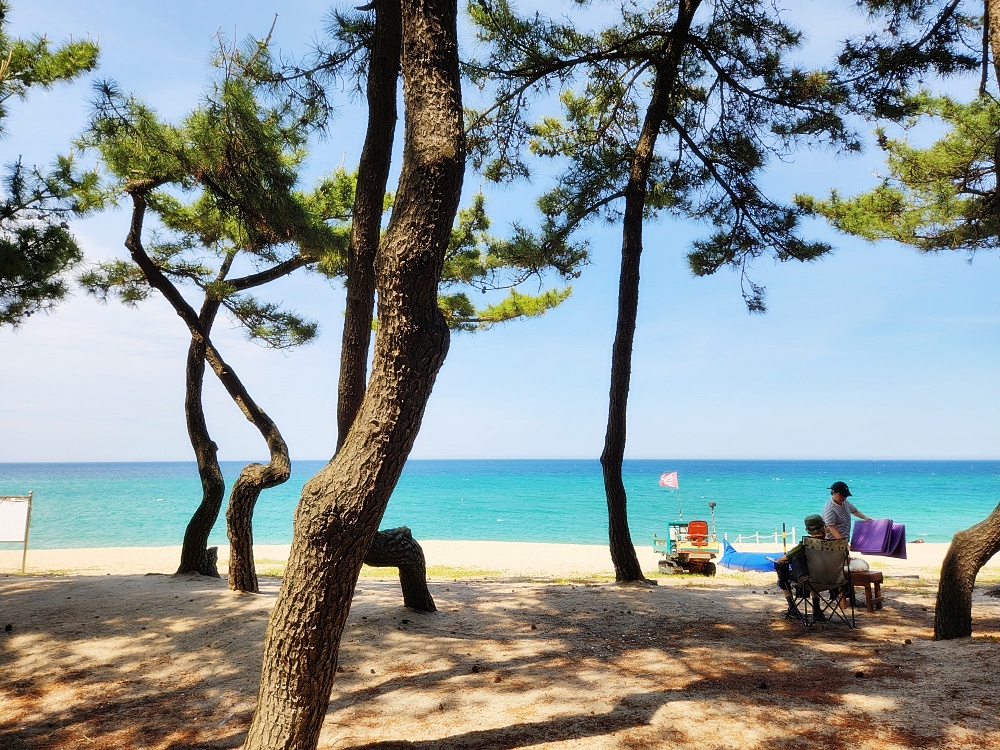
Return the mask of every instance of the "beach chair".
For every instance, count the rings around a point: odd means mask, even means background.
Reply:
[[[854,605],[854,592],[845,573],[849,558],[848,540],[828,540],[804,536],[802,543],[808,577],[795,583],[793,587],[794,607],[789,611],[808,627],[819,621],[829,620],[842,622],[851,628],[856,627]]]
[[[685,541],[690,541],[696,546],[707,546],[709,539],[709,527],[707,521],[697,520],[688,522],[687,533],[685,537]]]

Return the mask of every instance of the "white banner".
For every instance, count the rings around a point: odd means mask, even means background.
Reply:
[[[30,507],[30,499],[26,496],[22,497],[0,496],[0,542],[8,542],[25,543],[27,539]]]

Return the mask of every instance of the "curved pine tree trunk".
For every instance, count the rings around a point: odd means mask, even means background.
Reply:
[[[375,296],[375,259],[380,241],[381,223],[397,119],[397,84],[399,75],[401,30],[398,0],[385,0],[376,5],[376,16],[367,82],[368,122],[365,141],[359,164],[359,173],[366,177],[358,182],[353,210],[346,285],[346,303],[342,343],[337,412],[338,420],[337,451],[341,447],[360,407],[367,384],[367,363],[371,339]]]
[[[233,369],[226,363],[210,339],[209,330],[177,289],[149,257],[142,244],[141,237],[146,208],[146,192],[156,186],[140,184],[129,189],[133,204],[130,228],[125,244],[151,286],[164,296],[188,327],[193,343],[204,348],[204,358],[227,392],[247,418],[264,436],[270,452],[270,462],[266,465],[253,464],[243,470],[231,493],[231,504],[236,506],[226,514],[234,519],[229,525],[237,528],[235,539],[230,535],[231,546],[229,586],[234,590],[256,592],[258,588],[253,564],[251,522],[253,509],[261,490],[284,482],[290,474],[290,463],[286,445],[273,421],[252,399]],[[302,262],[295,260],[280,265],[288,268],[297,267]],[[270,271],[260,276],[270,276]]]
[[[359,163],[359,172],[367,177],[358,183],[353,210],[346,285],[346,297],[337,406],[338,427],[337,450],[342,446],[360,407],[367,384],[367,361],[372,332],[375,298],[375,260],[380,240],[384,201],[390,168],[397,116],[397,88],[400,60],[401,24],[398,0],[386,0],[376,6],[376,18],[367,81],[368,122],[365,141]],[[406,527],[377,533],[364,564],[399,568],[405,606],[422,611],[436,611],[427,584],[423,552]],[[398,533],[405,529],[407,542]]]
[[[208,432],[202,400],[205,369],[205,344],[193,338],[189,345],[186,363],[185,412],[188,434],[195,455],[203,493],[201,502],[186,527],[179,566],[175,574],[194,573],[218,577],[217,548],[208,548],[208,539],[219,514],[225,494],[225,483],[217,457],[218,448]],[[204,330],[210,330],[220,305],[218,300],[205,300],[199,319]]]
[[[413,539],[411,531],[407,526],[379,531],[375,536],[364,560],[365,565],[377,567],[396,567],[399,571],[400,583],[404,600],[404,606],[418,611],[435,612],[436,607],[426,581],[426,565],[422,547]]]
[[[282,587],[267,629],[257,708],[244,747],[248,750],[309,750],[316,745],[329,702],[340,644],[358,574],[417,433],[435,378],[447,352],[449,332],[437,304],[437,289],[445,251],[457,209],[464,168],[464,144],[457,49],[456,6],[454,0],[403,0],[401,10],[403,38],[401,59],[404,85],[405,137],[402,168],[395,206],[376,266],[379,320],[371,378],[356,419],[335,458],[305,485],[296,513],[292,548]]]
[[[231,491],[226,517],[227,521],[227,533],[230,543],[230,553],[228,583],[230,590],[257,593],[259,589],[253,556],[253,544],[252,521],[254,508],[262,491],[284,483],[290,477],[291,467],[287,446],[273,422],[260,409],[251,410],[253,417],[247,416],[266,438],[271,458],[268,464],[251,463],[243,468]]]
[[[627,514],[627,495],[623,484],[622,473],[627,431],[627,411],[633,347],[638,307],[643,220],[650,166],[655,152],[656,140],[669,111],[671,95],[689,29],[700,0],[687,0],[679,5],[677,20],[671,34],[663,61],[657,66],[653,89],[640,134],[632,159],[626,192],[616,334],[613,347],[608,422],[605,443],[601,458],[608,509],[610,551],[618,582],[645,581],[630,535]]]
[[[987,518],[969,529],[956,533],[943,562],[935,611],[934,640],[944,640],[972,636],[972,597],[975,581],[979,571],[1000,549],[1000,504]]]

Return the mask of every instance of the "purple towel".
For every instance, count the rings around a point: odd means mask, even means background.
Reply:
[[[893,523],[891,519],[878,519],[865,522],[855,522],[851,546],[852,551],[862,554],[867,554],[892,557],[906,559],[905,525]]]
[[[905,529],[905,525],[893,523],[890,536],[890,551],[885,555],[887,556],[902,559],[906,559],[907,555],[906,546]]]

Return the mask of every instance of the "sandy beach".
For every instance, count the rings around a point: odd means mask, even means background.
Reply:
[[[453,568],[468,575],[481,574],[486,576],[560,578],[578,576],[613,576],[614,569],[607,545],[592,545],[420,540],[429,568]],[[46,550],[28,549],[26,572],[30,574],[59,575],[140,575],[148,573],[174,573],[180,556],[180,546],[161,547],[129,547]],[[949,545],[937,543],[911,544],[907,546],[907,559],[864,556],[872,568],[886,573],[919,574],[936,578]],[[260,568],[279,573],[289,554],[289,545],[256,545],[254,554]],[[9,548],[0,551],[0,574],[20,572],[22,550]],[[635,548],[644,571],[656,572],[659,557],[649,545]],[[777,552],[778,547],[766,544],[741,546],[741,551]],[[224,572],[228,559],[228,546],[219,548],[220,571]],[[987,568],[1000,570],[1000,559],[995,558],[988,563]],[[719,576],[737,575],[719,567]]]
[[[857,630],[822,622],[809,629],[783,619],[783,600],[770,575],[719,570],[719,576],[658,576],[656,587],[621,586],[609,581],[611,560],[603,546],[423,541],[437,613],[419,613],[403,608],[396,578],[384,569],[366,571],[359,583],[338,664],[338,675],[320,745],[323,749],[556,748],[883,748],[1000,746],[1000,600],[986,593],[1000,578],[997,560],[982,572],[974,600],[974,638],[945,642],[931,640],[937,575],[947,544],[910,544],[907,560],[866,557],[873,568],[885,571],[885,608],[857,613]],[[224,579],[169,575],[177,564],[178,548],[28,550],[28,575],[20,576],[20,550],[0,552],[0,746],[5,750],[238,748],[253,711],[265,625],[277,593],[287,545],[256,549],[262,594],[230,593]],[[657,558],[651,548],[638,549],[643,568],[655,572]]]

